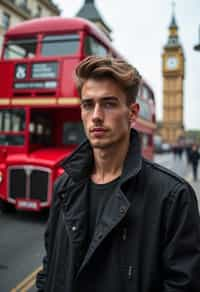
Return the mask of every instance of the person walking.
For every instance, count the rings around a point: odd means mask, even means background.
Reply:
[[[54,197],[45,234],[46,253],[43,263],[43,268],[37,275],[36,284],[38,291],[59,292],[159,292],[200,292],[200,223],[196,197],[192,188],[186,181],[170,171],[142,157],[139,133],[131,127],[138,117],[139,107],[136,99],[141,78],[137,70],[125,61],[108,57],[99,57],[91,56],[82,61],[76,69],[76,79],[81,105],[81,115],[87,139],[68,157],[61,163],[65,173],[59,177],[54,188]]]
[[[197,181],[197,176],[198,164],[200,157],[200,156],[197,145],[195,144],[193,144],[190,154],[190,159],[192,167],[193,175],[194,182],[195,181]]]

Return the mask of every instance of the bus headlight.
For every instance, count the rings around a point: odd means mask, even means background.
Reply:
[[[0,183],[2,183],[3,179],[3,173],[4,172],[0,171]]]
[[[60,168],[57,169],[57,176],[59,176],[63,174],[64,173],[64,169],[60,167]]]

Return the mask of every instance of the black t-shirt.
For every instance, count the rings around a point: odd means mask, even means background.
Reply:
[[[104,184],[97,184],[90,180],[89,191],[89,240],[90,242],[93,235],[96,226],[101,218],[103,212],[107,202],[112,194],[113,194],[119,182],[120,178],[118,176],[118,178],[108,183]]]

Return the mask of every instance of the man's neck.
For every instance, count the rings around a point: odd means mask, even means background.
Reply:
[[[104,149],[97,148],[93,149],[94,159],[94,168],[93,172],[91,176],[92,181],[96,183],[101,184],[109,182],[120,176],[122,172],[123,168],[124,161],[126,157],[128,150],[129,144],[129,140],[119,145],[112,145],[111,147],[103,148]]]

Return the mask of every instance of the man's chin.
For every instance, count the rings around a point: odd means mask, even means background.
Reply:
[[[92,148],[99,149],[103,149],[108,148],[112,145],[109,143],[108,143],[101,141],[90,141],[90,143],[92,147]]]

